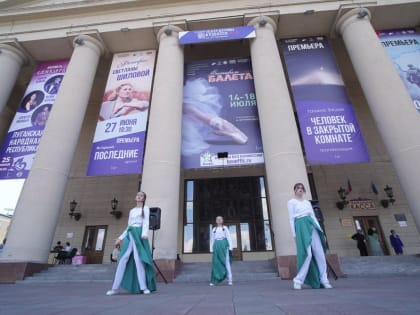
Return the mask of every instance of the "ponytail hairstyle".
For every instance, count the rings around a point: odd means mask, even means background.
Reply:
[[[147,196],[145,192],[141,191],[138,192],[143,193],[144,197],[143,205],[142,207],[142,211],[141,215],[143,219],[144,217],[144,208],[146,201]]]

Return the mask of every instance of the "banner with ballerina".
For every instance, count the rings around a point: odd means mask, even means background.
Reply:
[[[353,107],[347,93],[341,74],[329,45],[327,38],[323,36],[287,39],[281,41],[281,48],[284,58],[298,117],[299,124],[307,161],[311,164],[333,164],[369,162],[369,156]]]
[[[182,143],[182,169],[241,166],[264,163],[263,151],[251,63],[250,58],[225,58],[187,62],[185,66],[183,105]]]
[[[0,179],[10,179],[27,178],[40,141],[59,89],[68,65],[68,60],[59,60],[55,61],[50,61],[40,62],[37,66],[18,108],[2,146],[0,149]]]
[[[396,30],[385,30],[377,31],[377,34],[384,48],[393,62],[396,69],[407,89],[413,101],[415,107],[420,114],[420,34],[414,29],[398,29]]]
[[[94,176],[128,174],[141,173],[142,167],[147,120],[156,52],[152,50],[114,54],[100,110],[92,147],[87,173],[88,176]]]

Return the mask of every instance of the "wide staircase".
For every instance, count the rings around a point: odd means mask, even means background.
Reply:
[[[96,282],[111,283],[115,273],[116,264],[106,264],[96,265],[92,264],[90,265],[58,265],[51,267],[46,270],[36,274],[30,277],[26,277],[23,281],[17,281],[17,283],[28,284],[68,283],[83,283]],[[265,261],[238,261],[233,263],[232,268],[234,277],[234,281],[245,281],[273,279],[278,278],[278,272],[270,259]],[[208,282],[210,279],[211,267],[211,263],[183,263],[180,267],[177,277],[174,280],[174,282]]]
[[[420,255],[403,255],[405,256],[359,257],[340,257],[340,266],[343,273],[349,277],[367,277],[390,276],[420,276]],[[96,282],[111,283],[115,273],[116,264],[100,264],[98,265],[56,265],[42,272],[38,273],[26,278],[22,281],[17,281],[17,283],[26,284],[70,283],[83,283]],[[265,261],[235,261],[232,266],[233,278],[235,282],[241,282],[259,280],[279,279],[277,270],[270,259]],[[211,270],[211,263],[185,263],[180,266],[177,276],[174,280],[174,283],[209,282]]]
[[[261,280],[278,279],[278,273],[276,268],[274,265],[272,260],[266,260],[262,261],[236,261],[232,263],[233,282],[239,282]],[[183,263],[180,272],[174,280],[175,283],[186,282],[209,282],[211,274],[211,263]]]
[[[115,274],[116,266],[115,264],[96,264],[74,265],[66,265],[55,265],[39,273],[34,274],[30,277],[26,277],[24,280],[15,282],[17,283],[28,284],[37,284],[60,283],[79,283],[98,282],[111,283]]]
[[[395,276],[420,276],[420,255],[405,255],[403,256],[378,256],[356,257],[340,257],[340,266],[343,273],[349,277],[360,277]]]

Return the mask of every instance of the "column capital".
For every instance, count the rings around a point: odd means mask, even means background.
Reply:
[[[183,31],[184,30],[179,27],[174,25],[169,25],[162,27],[158,32],[156,36],[159,43],[163,38],[174,36],[177,36],[178,33]]]
[[[83,34],[76,36],[73,40],[73,47],[76,48],[81,46],[85,46],[88,47],[97,52],[98,55],[103,55],[105,51],[105,48],[103,44],[97,39],[91,36]]]
[[[365,8],[361,7],[359,8],[355,8],[347,12],[338,19],[336,26],[336,31],[341,35],[346,27],[350,24],[355,22],[362,21],[370,21],[371,17],[371,14],[369,10]]]
[[[26,53],[25,53],[21,50],[13,46],[8,44],[4,44],[0,43],[0,55],[5,54],[9,56],[15,60],[22,65],[29,63],[29,59]]]
[[[271,18],[267,16],[262,15],[254,18],[248,22],[249,27],[250,26],[253,26],[257,28],[267,28],[267,27],[271,28],[273,32],[276,32],[277,28],[276,22]]]

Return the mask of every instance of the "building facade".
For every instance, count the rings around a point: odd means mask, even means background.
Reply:
[[[92,263],[107,263],[113,248],[113,241],[125,228],[129,209],[134,206],[134,194],[140,189],[146,192],[148,205],[162,208],[161,228],[154,233],[155,246],[154,257],[166,272],[174,273],[176,261],[209,261],[209,229],[216,215],[223,215],[236,243],[235,259],[252,260],[277,258],[281,275],[287,276],[290,260],[295,253],[286,204],[293,195],[293,184],[302,181],[308,188],[308,197],[319,201],[330,252],[339,256],[358,255],[355,241],[350,238],[359,229],[376,228],[385,254],[394,254],[388,238],[389,230],[395,229],[404,241],[406,254],[417,254],[420,250],[420,204],[417,200],[420,171],[416,166],[420,153],[420,116],[408,91],[378,36],[377,31],[394,29],[415,29],[420,23],[420,1],[414,1],[271,1],[117,1],[98,1],[22,1],[19,5],[7,0],[0,3],[0,139],[4,140],[36,66],[45,61],[69,59],[69,63],[16,208],[7,243],[0,257],[2,262],[18,261],[47,262],[53,242],[70,241]],[[248,58],[251,65],[264,163],[229,165],[230,158],[220,153],[217,167],[181,167],[185,113],[185,79],[187,65],[201,60],[236,60]],[[298,126],[292,79],[281,43],[288,39],[326,37],[338,67],[370,157],[369,161],[348,163],[309,163]],[[104,176],[86,176],[89,158],[113,55],[122,52],[157,50],[148,114],[146,141],[141,173]],[[179,32],[231,28],[253,25],[255,38],[180,45]],[[82,214],[80,219],[69,215],[71,200],[78,202],[73,212]],[[385,186],[392,187],[392,195],[384,192]],[[118,201],[113,210],[111,202],[115,197]],[[116,211],[123,212],[119,220],[115,215]]]

